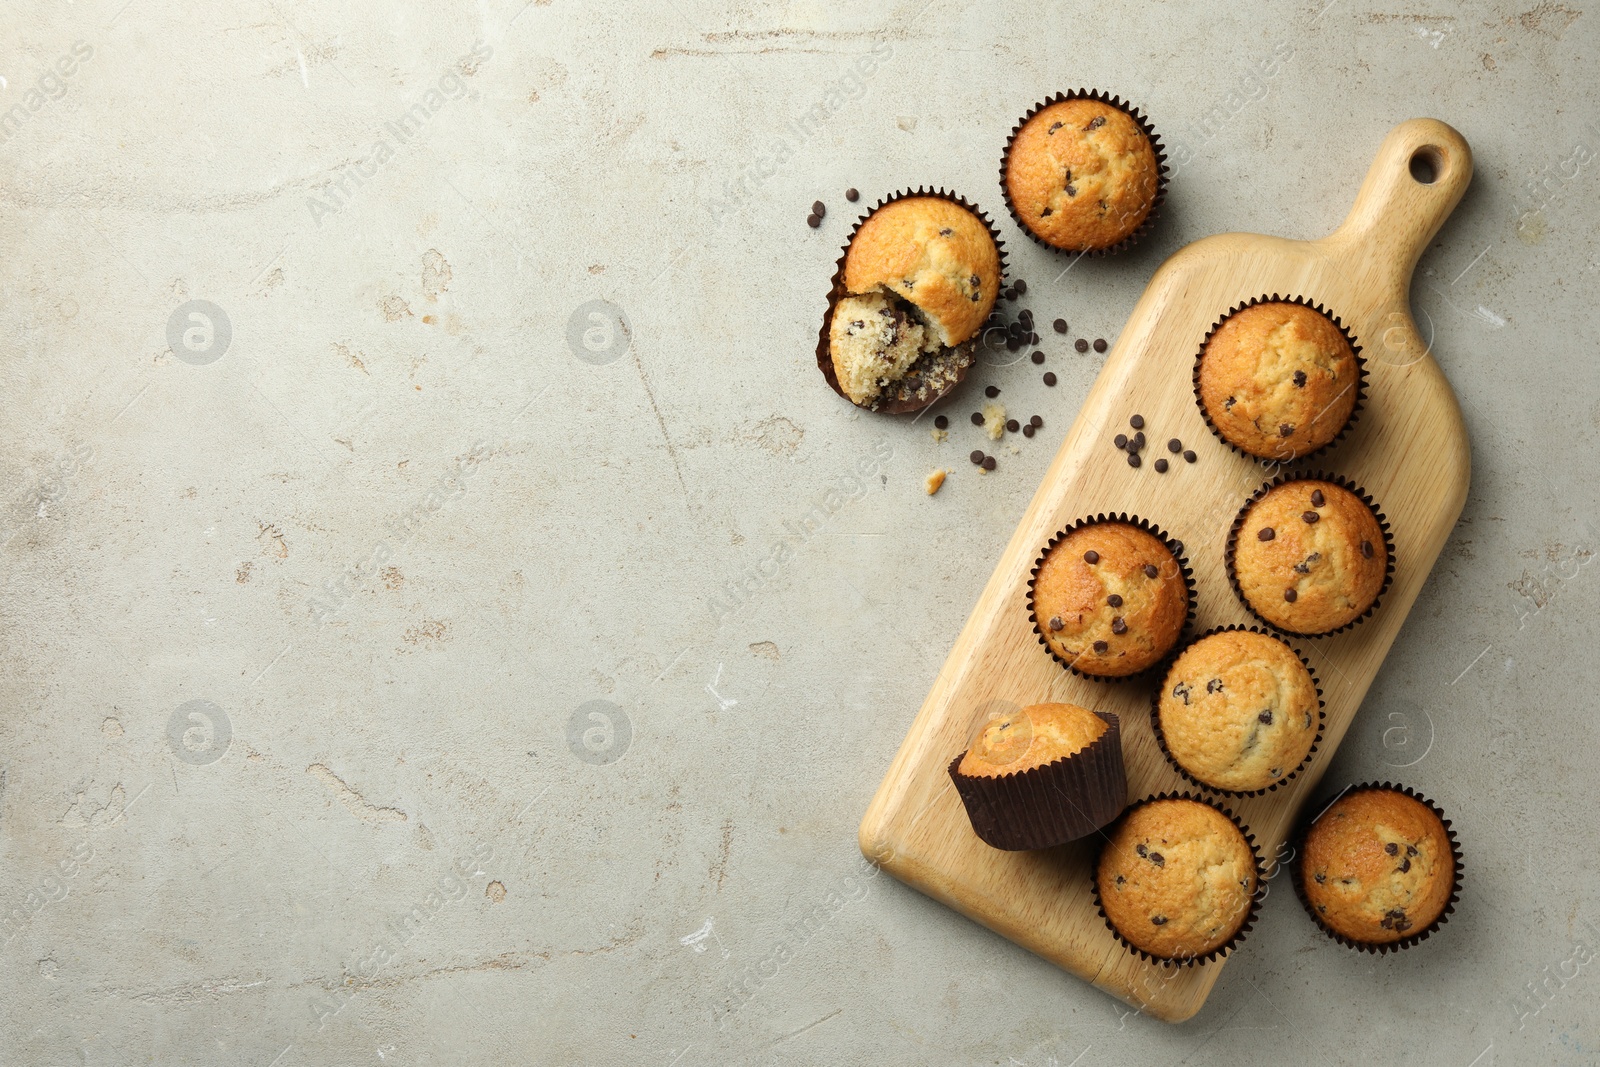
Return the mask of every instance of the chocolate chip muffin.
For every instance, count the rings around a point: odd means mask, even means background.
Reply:
[[[1030,604],[1037,631],[1049,651],[1066,666],[1089,677],[1118,678],[1136,674],[1156,664],[1175,646],[1187,620],[1191,602],[1187,574],[1165,540],[1132,521],[1104,519],[1077,526],[1054,541],[1040,561],[1030,587]]]
[[[1028,770],[1074,755],[1102,737],[1110,727],[1106,721],[1083,707],[1067,703],[1033,704],[1013,714],[1002,716],[988,723],[961,759],[957,769],[962,775],[988,777]]]
[[[1229,315],[1206,340],[1196,365],[1195,382],[1200,405],[1218,436],[1251,456],[1288,462],[1329,445],[1350,423],[1362,389],[1360,360],[1348,337],[1328,315],[1301,303],[1270,301],[1250,305]]]
[[[1244,793],[1267,789],[1285,780],[1304,763],[1318,734],[1321,701],[1310,671],[1297,654],[1280,639],[1258,632],[1233,628],[1205,636],[1185,648],[1170,667],[1156,699],[1156,721],[1166,751],[1177,767],[1199,783],[1214,789]]]
[[[1085,95],[1049,103],[1025,119],[1008,144],[1002,166],[1002,185],[1013,215],[1026,231],[1052,248],[1076,252],[1102,251],[1134,235],[1151,213],[1162,185],[1162,166],[1157,149],[1142,123],[1119,104]]]
[[[1288,480],[1265,490],[1243,510],[1229,547],[1229,568],[1241,596],[1260,619],[1285,632],[1309,637],[1330,633],[1361,619],[1375,605],[1385,585],[1390,562],[1388,541],[1374,509],[1353,490],[1317,476]]]
[[[1446,824],[1433,807],[1396,787],[1362,786],[1342,796],[1315,820],[1305,837],[1297,868],[1297,884],[1310,912],[1325,929],[1355,943],[1377,946],[1390,945],[1423,933],[1443,916],[1457,889],[1457,855]]]
[[[1258,860],[1250,841],[1227,814],[1204,802],[1188,798],[1170,797],[1148,800],[1129,810],[1110,832],[1100,854],[1095,875],[1100,908],[1112,929],[1127,943],[1150,956],[1169,961],[1194,962],[1226,948],[1246,929],[1253,910],[1259,879]]]
[[[985,221],[962,205],[939,196],[915,195],[894,200],[874,210],[854,233],[842,262],[842,290],[830,312],[828,351],[840,391],[855,404],[875,410],[915,410],[935,400],[959,382],[974,360],[975,339],[993,308],[1001,283],[999,248]]]

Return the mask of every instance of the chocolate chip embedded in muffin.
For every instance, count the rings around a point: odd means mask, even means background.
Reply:
[[[1326,446],[1342,432],[1354,413],[1360,388],[1360,361],[1346,334],[1325,314],[1302,304],[1276,301],[1254,304],[1228,316],[1206,341],[1196,369],[1199,402],[1219,436],[1249,455],[1286,462]]]
[[[1048,648],[1063,662],[1083,673],[1101,677],[1122,677],[1143,671],[1160,660],[1175,644],[1188,617],[1189,595],[1185,576],[1165,541],[1134,524],[1107,520],[1083,526],[1065,535],[1046,552],[1032,585],[1033,612]]]

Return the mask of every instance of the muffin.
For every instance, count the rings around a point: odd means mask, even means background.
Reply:
[[[1348,487],[1313,475],[1281,482],[1261,492],[1241,513],[1230,541],[1229,568],[1239,594],[1258,618],[1287,633],[1310,636],[1330,633],[1357,622],[1375,606],[1386,584],[1390,563],[1390,548],[1383,525],[1368,502]]]
[[[1260,875],[1257,856],[1245,834],[1227,814],[1205,802],[1185,797],[1160,797],[1135,805],[1110,832],[1096,865],[1095,882],[1100,909],[1115,934],[1138,951],[1166,961],[1195,962],[1225,951],[1247,928],[1252,917]]]
[[[1041,641],[1061,663],[1079,673],[1096,678],[1118,678],[1136,674],[1156,664],[1174,647],[1187,620],[1192,601],[1186,573],[1167,541],[1132,521],[1103,519],[1082,524],[1062,535],[1047,548],[1030,583],[1030,606]]]
[[[1000,288],[1001,262],[997,241],[984,220],[963,205],[939,196],[917,195],[896,199],[875,209],[856,230],[843,257],[840,281],[827,326],[827,354],[838,390],[855,404],[874,410],[908,411],[927,406],[959,382],[973,362],[977,337],[992,310]]]
[[[1420,940],[1446,915],[1458,888],[1459,858],[1448,825],[1431,805],[1401,789],[1386,785],[1359,787],[1339,798],[1318,816],[1306,833],[1296,866],[1297,885],[1310,913],[1328,932],[1361,946],[1393,946],[1400,942]]]
[[[1085,836],[1112,822],[1126,806],[1126,784],[1117,716],[1093,713],[1077,705],[1061,703],[1035,704],[987,722],[966,752],[951,762],[949,771],[976,834],[992,847],[1013,850],[1053,847]]]
[[[1154,702],[1158,735],[1173,764],[1199,784],[1218,790],[1245,793],[1273,788],[1293,774],[1307,758],[1318,735],[1321,700],[1309,668],[1289,646],[1274,636],[1243,629],[1230,629],[1206,635],[1183,650],[1169,669]]]
[[[1158,149],[1142,122],[1118,103],[1087,96],[1057,99],[1028,116],[1013,134],[1002,162],[1002,184],[1009,207],[1018,224],[1039,241],[1058,250],[1077,252],[1104,251],[1131,237],[1150,216],[1163,185],[1163,169]]]
[[[1231,314],[1207,337],[1196,365],[1195,384],[1201,407],[1212,428],[1223,440],[1251,456],[1288,462],[1331,444],[1352,420],[1362,390],[1361,365],[1351,340],[1327,314],[1298,302],[1271,301],[1253,304]]]

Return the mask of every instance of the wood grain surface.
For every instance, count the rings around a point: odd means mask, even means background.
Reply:
[[[1074,677],[1055,662],[1036,639],[1025,603],[1030,570],[1052,535],[1082,516],[1123,511],[1149,519],[1183,542],[1198,585],[1194,632],[1229,623],[1258,624],[1235,596],[1225,573],[1224,542],[1239,506],[1276,471],[1227,449],[1205,426],[1193,396],[1192,371],[1199,347],[1212,325],[1235,304],[1268,294],[1310,298],[1337,315],[1360,343],[1368,374],[1368,399],[1351,433],[1327,453],[1294,467],[1325,470],[1351,477],[1373,496],[1393,528],[1395,576],[1377,611],[1354,629],[1327,638],[1291,640],[1316,669],[1326,700],[1325,734],[1309,768],[1285,788],[1250,799],[1222,798],[1252,832],[1269,868],[1352,719],[1463,508],[1469,482],[1470,452],[1456,398],[1412,321],[1407,293],[1416,259],[1461,197],[1471,178],[1471,150],[1458,132],[1436,120],[1403,122],[1385,138],[1344,223],[1327,238],[1306,242],[1249,234],[1221,234],[1188,245],[1161,265],[1135,309],[953,648],[861,822],[862,853],[899,879],[1153,1016],[1176,1023],[1200,1010],[1227,959],[1190,968],[1144,962],[1115,941],[1093,904],[1089,879],[1099,837],[1040,852],[1008,853],[990,848],[974,835],[945,767],[992,714],[1038,701],[1068,701],[1121,716],[1130,800],[1167,790],[1194,790],[1166,762],[1152,734],[1149,711],[1154,678],[1105,685]],[[1132,468],[1110,442],[1135,412],[1144,415],[1149,446],[1143,467]],[[1150,466],[1173,436],[1197,451],[1199,460],[1158,475]],[[1300,908],[1283,875],[1268,906]]]

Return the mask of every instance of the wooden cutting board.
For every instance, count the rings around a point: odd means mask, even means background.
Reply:
[[[1469,447],[1457,400],[1413,323],[1407,294],[1417,258],[1462,196],[1471,176],[1471,149],[1455,130],[1436,120],[1403,122],[1385,138],[1344,223],[1327,238],[1306,242],[1249,234],[1221,234],[1188,245],[1161,265],[1134,311],[952,650],[864,817],[859,834],[862,853],[892,875],[1145,1012],[1176,1023],[1199,1011],[1227,960],[1187,968],[1144,962],[1113,939],[1093,903],[1090,882],[1098,837],[1038,853],[997,851],[976,838],[945,769],[992,713],[1046,700],[1071,702],[1120,715],[1131,800],[1167,790],[1197,792],[1166,763],[1152,732],[1149,707],[1155,679],[1108,684],[1076,678],[1055,663],[1035,637],[1025,600],[1030,570],[1051,536],[1081,516],[1117,512],[1138,514],[1184,542],[1198,584],[1194,632],[1229,623],[1257,624],[1236,597],[1225,574],[1224,545],[1229,526],[1246,498],[1276,473],[1220,444],[1203,422],[1193,394],[1192,373],[1199,348],[1211,326],[1234,305],[1268,294],[1310,298],[1337,315],[1358,340],[1369,373],[1367,402],[1350,434],[1327,453],[1298,466],[1344,474],[1371,493],[1392,526],[1395,550],[1394,580],[1374,615],[1344,634],[1291,641],[1313,663],[1327,700],[1323,739],[1308,768],[1287,787],[1253,799],[1220,798],[1253,833],[1270,873],[1305,801],[1340,742],[1464,506],[1470,475]],[[1144,416],[1149,446],[1137,470],[1111,443],[1135,412]],[[1174,436],[1199,455],[1159,475],[1151,466]],[[1299,909],[1286,872],[1271,882],[1270,907]]]

